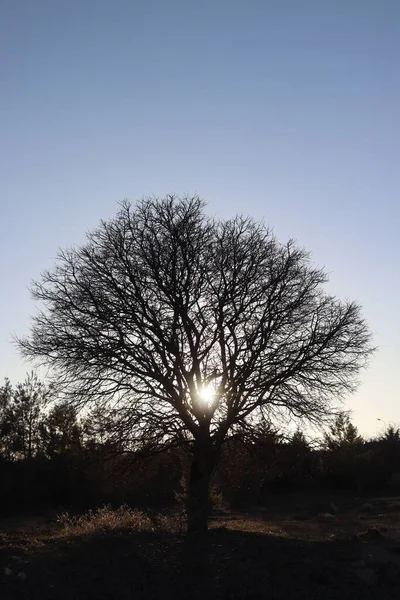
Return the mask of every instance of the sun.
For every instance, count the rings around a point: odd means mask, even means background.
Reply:
[[[204,385],[200,388],[199,392],[199,396],[202,401],[207,404],[213,401],[215,393],[215,391],[211,385]]]

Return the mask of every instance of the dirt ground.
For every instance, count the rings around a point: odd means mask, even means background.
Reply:
[[[11,519],[0,521],[0,598],[4,600],[33,599],[48,600],[119,599],[124,600],[148,598],[243,599],[249,598],[288,599],[399,599],[400,592],[400,496],[356,497],[350,494],[315,494],[272,495],[268,505],[240,511],[216,511],[210,522],[210,531],[204,540],[188,539],[175,527],[156,528],[145,531],[132,527],[81,534],[66,534],[53,515],[26,519]]]

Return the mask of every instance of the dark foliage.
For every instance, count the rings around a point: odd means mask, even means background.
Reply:
[[[13,388],[8,380],[0,390],[0,509],[3,514],[32,513],[49,509],[79,511],[106,504],[117,506],[123,504],[143,508],[181,508],[187,488],[190,465],[190,454],[186,446],[171,448],[167,445],[162,453],[144,445],[135,452],[127,451],[109,435],[102,415],[97,410],[79,419],[70,405],[59,401],[32,373],[25,382]],[[265,422],[227,440],[212,479],[212,499],[215,505],[238,507],[268,503],[270,494],[275,492],[325,488],[361,491],[398,491],[400,487],[400,430],[391,424],[383,434],[372,440],[364,441],[346,414],[339,416],[325,435],[322,445],[311,444],[299,429],[288,438]],[[21,426],[21,396],[35,418],[28,420],[31,443],[26,450],[27,429]],[[43,400],[54,400],[48,407]]]

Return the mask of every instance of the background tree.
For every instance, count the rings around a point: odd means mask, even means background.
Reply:
[[[13,437],[11,446],[14,453],[20,458],[29,459],[33,458],[41,449],[40,445],[41,439],[40,433],[44,407],[51,399],[53,392],[53,386],[47,386],[38,378],[37,374],[32,371],[26,378],[24,382],[17,384],[13,392],[12,418],[12,425]]]
[[[372,440],[371,444],[375,455],[374,458],[378,477],[377,477],[380,487],[386,486],[393,490],[400,491],[400,431],[399,426],[393,423],[389,423],[383,432],[376,440]]]
[[[13,422],[13,413],[12,408],[13,392],[11,384],[9,380],[6,378],[3,385],[0,389],[0,454],[1,458],[9,460],[12,455],[12,443],[14,427]]]
[[[336,450],[340,449],[344,450],[348,450],[356,448],[363,444],[363,438],[359,434],[356,426],[351,423],[349,415],[342,411],[336,418],[333,424],[330,426],[329,431],[325,435],[325,445],[330,450]]]
[[[336,418],[325,435],[325,447],[327,451],[325,458],[327,469],[326,475],[328,479],[333,487],[346,488],[356,487],[360,491],[365,479],[364,440],[359,434],[357,428],[351,423],[349,415],[342,411]]]
[[[315,462],[311,447],[302,430],[297,429],[290,438],[284,448],[285,449],[286,469],[285,475],[290,485],[294,487],[299,487],[307,485],[314,475],[315,469]]]
[[[265,225],[240,216],[230,220],[214,220],[206,215],[203,202],[198,197],[180,199],[172,197],[145,200],[134,206],[124,202],[115,218],[100,224],[83,246],[60,251],[57,262],[33,287],[33,296],[44,308],[34,320],[31,336],[19,342],[24,356],[40,359],[52,368],[77,407],[91,402],[108,408],[120,438],[131,448],[148,439],[153,447],[189,440],[193,455],[189,481],[188,526],[190,531],[206,530],[210,478],[228,434],[262,418],[269,420],[284,412],[296,417],[320,422],[330,416],[334,403],[355,389],[358,374],[371,352],[369,332],[356,303],[344,303],[324,292],[327,275],[311,263],[308,254],[291,241],[281,245]]]
[[[59,455],[63,455],[69,452],[76,452],[80,450],[82,442],[82,431],[77,419],[76,409],[70,404],[66,402],[61,402],[54,405],[42,422],[40,427],[41,443],[43,452],[50,458]]]
[[[39,379],[36,373],[31,372],[24,380],[13,387],[8,379],[0,390],[0,441],[3,457],[10,459],[32,459],[41,449],[41,428],[44,417],[44,406],[52,399],[54,391],[52,386],[48,386]]]
[[[379,437],[380,441],[384,443],[396,445],[400,445],[400,431],[399,427],[393,424],[389,424],[386,428],[382,435]]]

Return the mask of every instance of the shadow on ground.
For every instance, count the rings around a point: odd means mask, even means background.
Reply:
[[[227,599],[266,598],[278,600],[291,598],[302,599],[394,599],[399,597],[400,565],[385,558],[373,562],[367,558],[380,541],[363,539],[343,541],[307,541],[263,533],[236,530],[221,526],[211,530],[205,540],[187,540],[183,535],[171,533],[124,531],[66,539],[48,536],[34,543],[13,545],[11,540],[1,550],[0,599],[5,600],[33,599],[48,600],[119,599],[124,600],[162,598]]]

